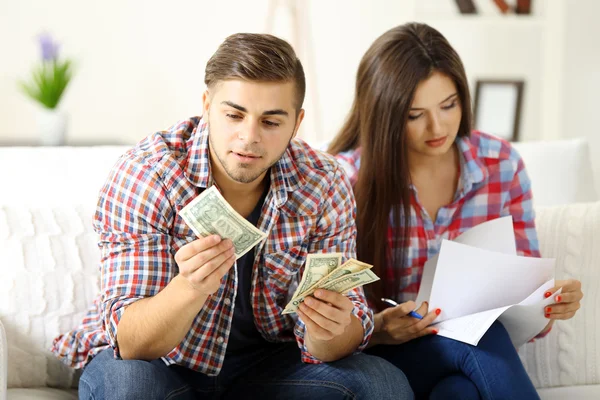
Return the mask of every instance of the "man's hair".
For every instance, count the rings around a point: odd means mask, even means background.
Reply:
[[[239,79],[260,82],[283,82],[294,81],[296,88],[296,110],[299,111],[302,107],[305,95],[305,77],[303,67],[290,44],[283,40],[272,35],[264,34],[238,33],[227,37],[207,63],[205,73],[205,83],[210,90],[219,82],[231,79]]]

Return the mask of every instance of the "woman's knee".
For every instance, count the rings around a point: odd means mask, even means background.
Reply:
[[[477,400],[482,399],[476,386],[472,381],[462,374],[454,374],[443,379],[435,385],[429,396],[429,400],[457,399],[455,400]]]

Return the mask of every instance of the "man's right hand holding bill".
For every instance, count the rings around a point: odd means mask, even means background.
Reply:
[[[193,241],[180,248],[175,255],[175,259],[179,267],[179,277],[185,278],[191,287],[199,293],[209,296],[217,291],[220,286],[223,277],[235,263],[235,249],[231,240],[227,239],[222,239],[217,235],[211,235]]]
[[[217,235],[210,235],[190,242],[180,248],[175,255],[175,260],[179,268],[179,274],[161,291],[155,296],[139,300],[128,306],[122,317],[119,325],[118,336],[122,359],[154,359],[164,356],[180,342],[188,332],[194,320],[210,295],[219,289],[223,277],[235,263],[235,251],[232,241],[228,239],[222,239]],[[145,326],[142,331],[139,326]]]

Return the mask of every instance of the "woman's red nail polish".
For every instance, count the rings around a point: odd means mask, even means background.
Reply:
[[[442,314],[441,313],[441,308],[440,310],[439,308],[435,310],[435,314],[438,315]]]
[[[549,291],[548,291],[544,293],[544,297],[546,298],[550,297],[552,293]]]
[[[545,314],[545,317],[548,318],[550,317],[550,314]]]
[[[556,300],[557,302],[561,302],[562,297],[559,295],[557,297],[556,295]]]
[[[433,329],[435,330],[432,330],[432,334],[437,335],[438,334],[438,330],[437,329]]]
[[[547,313],[549,313],[553,310],[552,309],[551,307],[547,307],[546,310]]]

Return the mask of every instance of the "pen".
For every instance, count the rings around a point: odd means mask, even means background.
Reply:
[[[398,305],[398,303],[391,299],[385,298],[381,298],[381,301],[389,305],[394,307]],[[421,319],[423,318],[420,314],[414,311],[411,311],[407,314],[410,316],[414,318]]]

